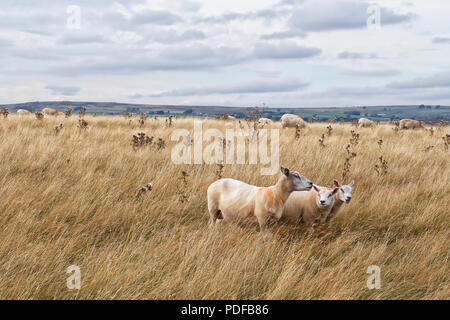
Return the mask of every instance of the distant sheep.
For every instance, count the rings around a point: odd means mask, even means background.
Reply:
[[[30,115],[31,113],[30,111],[23,109],[18,109],[17,112],[17,114],[22,115]]]
[[[401,119],[399,123],[400,129],[412,129],[423,128],[423,122],[421,121],[409,119]]]
[[[57,111],[56,109],[48,108],[44,108],[42,111],[43,114],[45,115],[49,115],[56,116],[62,114],[62,113]]]
[[[299,116],[291,114],[284,114],[281,118],[280,120],[283,128],[297,128],[295,127],[301,128],[305,128],[307,125],[307,123]]]
[[[208,207],[210,215],[210,225],[214,226],[217,219],[222,219],[229,221],[240,223],[258,223],[262,234],[267,237],[272,236],[271,227],[281,218],[284,204],[292,191],[299,191],[310,190],[313,184],[310,180],[302,176],[297,171],[291,172],[289,169],[281,167],[282,176],[278,180],[276,185],[265,188],[253,186],[237,180],[231,179],[221,179],[216,181],[209,186],[207,191]]]
[[[233,116],[231,116],[227,114],[226,114],[224,115],[223,115],[222,119],[226,121],[236,121],[236,118]]]
[[[215,119],[220,120],[230,121],[234,121],[237,120],[235,117],[231,116],[227,113],[226,113],[221,116],[215,116]]]
[[[266,125],[270,125],[274,123],[273,122],[271,119],[265,118],[259,118],[258,121],[258,125],[262,126]]]
[[[376,125],[377,124],[373,121],[365,118],[360,118],[358,121],[358,127],[375,127]]]
[[[295,224],[304,223],[309,229],[309,234],[312,234],[316,225],[325,221],[334,205],[335,201],[334,195],[339,191],[339,188],[327,188],[314,185],[310,191],[292,192],[285,204],[282,216],[282,221]]]

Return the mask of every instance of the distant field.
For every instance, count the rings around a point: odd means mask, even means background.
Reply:
[[[382,121],[396,120],[406,118],[425,120],[432,123],[436,123],[442,120],[450,121],[450,106],[430,105],[426,105],[406,106],[368,106],[338,107],[307,108],[303,107],[293,108],[279,108],[272,106],[267,108],[264,117],[279,120],[284,113],[291,113],[299,115],[306,119],[315,118],[316,121],[326,121],[335,118],[340,121],[350,122],[361,117],[365,117],[373,120]],[[26,109],[34,112],[39,111],[46,107],[51,107],[63,112],[67,108],[72,108],[76,114],[83,106],[87,108],[87,113],[101,115],[121,115],[126,111],[137,114],[144,113],[154,115],[174,115],[184,117],[210,117],[221,116],[226,113],[239,118],[245,118],[248,114],[248,108],[244,107],[210,106],[157,105],[150,105],[123,103],[103,102],[87,102],[53,101],[51,102],[33,102],[0,106],[0,108],[6,107],[13,113],[19,109]]]
[[[280,130],[280,164],[298,171],[320,185],[331,186],[332,178],[341,179],[352,129],[360,134],[359,141],[350,147],[355,154],[344,183],[355,180],[353,201],[342,209],[331,228],[321,227],[309,238],[302,227],[278,225],[273,240],[263,242],[257,228],[223,224],[214,230],[209,230],[206,197],[206,187],[220,176],[238,179],[254,185],[267,186],[274,184],[279,176],[263,176],[259,174],[260,165],[225,165],[222,172],[218,165],[176,165],[171,162],[171,150],[175,143],[169,140],[175,128],[193,129],[193,118],[178,119],[168,128],[164,118],[150,119],[141,127],[137,118],[86,116],[87,129],[79,129],[78,116],[37,119],[33,116],[10,115],[6,118],[0,117],[0,289],[0,299],[342,299],[450,299],[449,241],[450,237],[450,175],[449,150],[445,148],[442,136],[450,133],[450,127],[434,127],[434,133],[424,130],[394,132],[391,125],[359,129],[348,124],[332,124],[331,136],[326,135],[328,124],[316,123],[301,131],[297,140],[294,129],[281,129],[278,123],[272,126]],[[66,268],[75,264],[81,269],[81,290],[71,290],[66,287]],[[371,264],[381,267],[381,290],[368,290],[366,270]],[[132,149],[132,136],[142,131],[155,138],[152,146]],[[204,128],[235,128],[235,123],[205,119]],[[136,199],[136,189],[152,180],[154,190]],[[381,155],[386,161],[384,169],[375,170]],[[444,112],[442,108],[416,112]],[[61,123],[63,127],[57,135],[54,127]],[[317,141],[325,133],[324,147]]]

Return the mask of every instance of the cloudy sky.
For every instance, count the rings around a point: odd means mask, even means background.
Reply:
[[[118,0],[0,0],[0,104],[40,100],[112,101],[133,103],[250,106],[265,104],[272,107],[289,107],[416,104],[450,104],[450,5],[447,0],[381,0],[374,2],[362,0],[207,0]],[[377,26],[377,12],[380,18]]]

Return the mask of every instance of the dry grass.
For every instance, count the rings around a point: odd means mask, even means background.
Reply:
[[[47,117],[41,121],[33,117],[10,116],[0,120],[0,289],[0,299],[221,299],[450,299],[449,249],[450,203],[450,180],[449,151],[445,149],[442,137],[449,132],[448,128],[436,128],[433,137],[426,131],[395,131],[388,125],[356,130],[360,135],[359,143],[351,149],[357,156],[352,158],[346,183],[352,178],[356,180],[352,203],[342,209],[330,230],[323,228],[308,239],[302,227],[278,226],[274,240],[263,242],[256,227],[245,228],[224,224],[212,231],[207,228],[208,216],[205,196],[207,186],[217,178],[218,167],[213,165],[174,165],[170,160],[170,132],[181,127],[192,129],[192,120],[175,119],[171,127],[166,126],[165,119],[148,119],[142,125],[137,118],[131,119],[84,116],[89,126],[86,130],[78,128],[78,117]],[[323,147],[317,141],[326,130],[327,124],[313,124],[296,139],[295,129],[280,130],[281,164],[298,170],[318,184],[330,186],[333,178],[341,178],[352,128],[350,124],[335,124]],[[278,177],[260,176],[258,167],[247,165],[225,165],[219,174],[263,186],[272,185]],[[166,142],[166,148],[149,147],[132,150],[132,135],[142,131]],[[66,268],[73,264],[81,268],[82,290],[68,290]],[[381,290],[368,290],[366,268],[374,264],[381,267]],[[153,190],[140,197],[135,197],[136,188],[153,181]],[[380,155],[387,163],[387,172],[381,175],[374,170]],[[210,119],[206,126],[223,129],[233,123]],[[62,122],[65,127],[56,136],[54,128]],[[424,152],[429,145],[436,147]]]

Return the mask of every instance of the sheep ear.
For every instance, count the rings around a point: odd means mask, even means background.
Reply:
[[[313,185],[314,190],[318,192],[320,191],[318,187],[315,185]]]
[[[348,185],[352,187],[353,187],[354,183],[354,180],[352,180],[350,184]]]
[[[282,167],[280,167],[281,172],[285,175],[288,176],[289,176],[289,171],[290,173],[289,169]]]
[[[336,187],[340,187],[340,186],[339,182],[335,179],[334,178],[333,182]]]
[[[332,193],[333,195],[336,194],[339,189],[339,187],[338,187],[334,188],[334,189]]]

